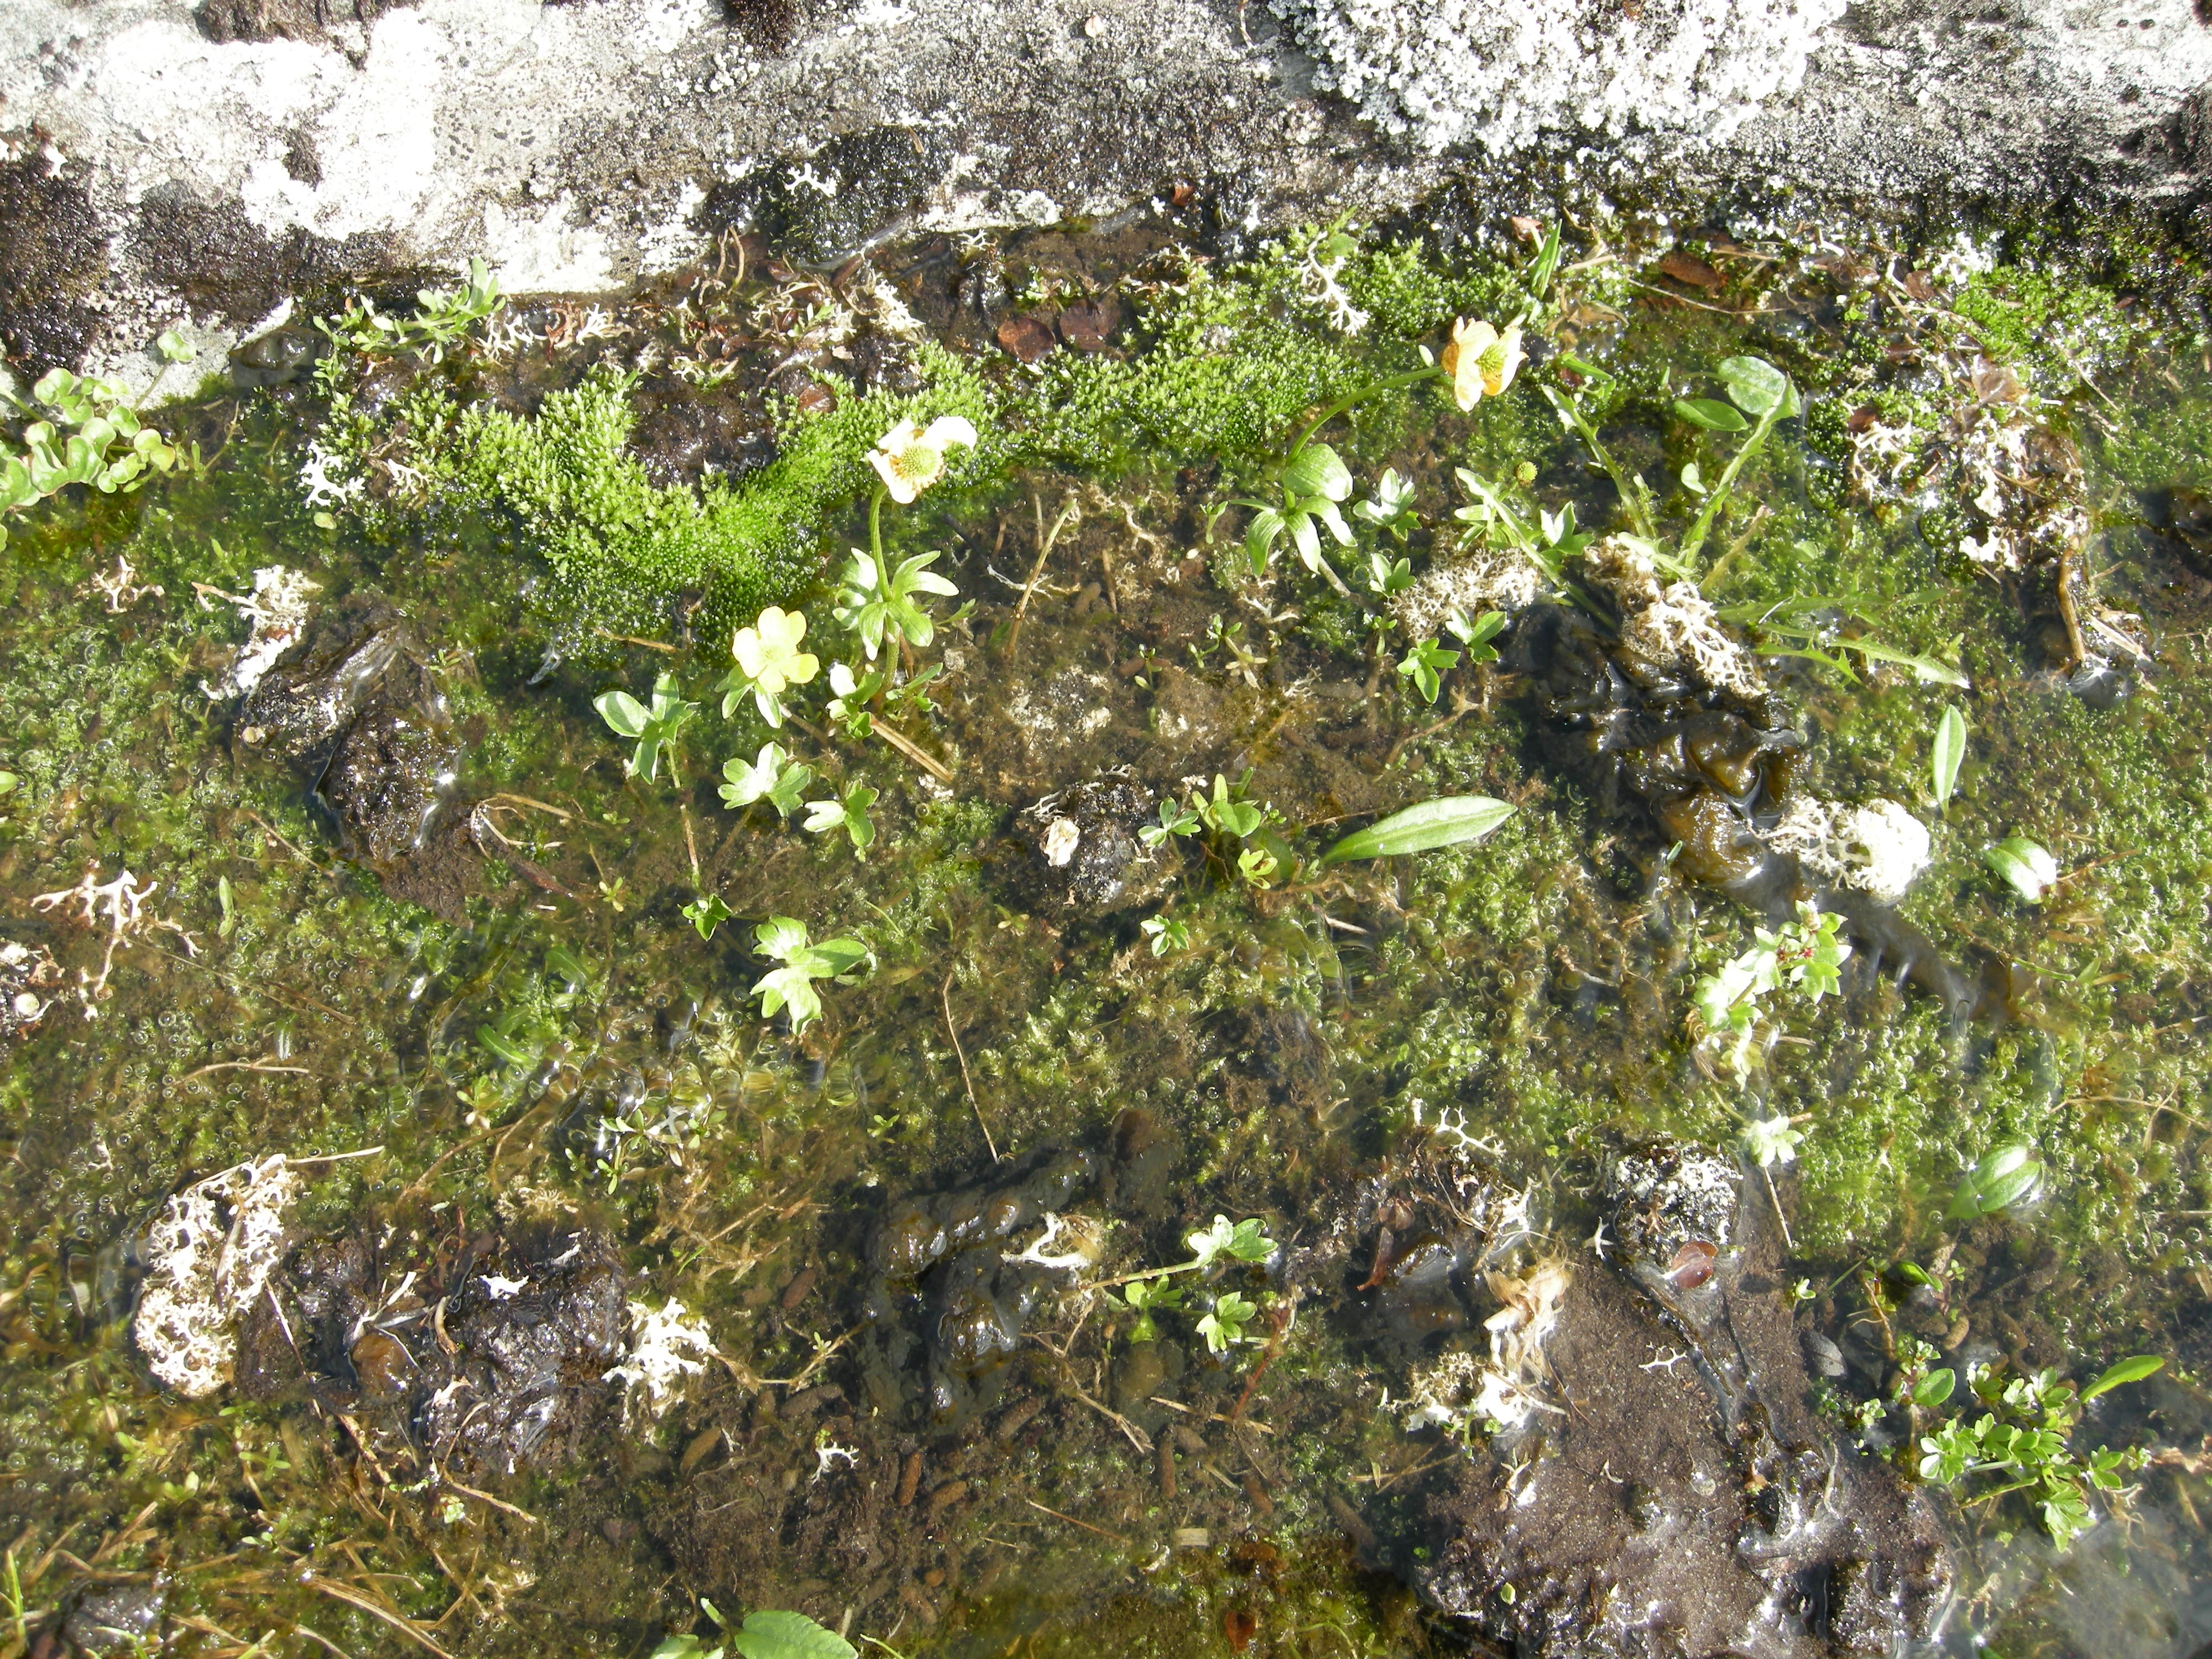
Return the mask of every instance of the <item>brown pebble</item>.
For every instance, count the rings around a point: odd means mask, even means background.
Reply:
[[[1176,1448],[1188,1455],[1203,1457],[1211,1455],[1211,1448],[1203,1437],[1185,1425],[1177,1423],[1170,1431]]]
[[[994,1437],[1001,1444],[1008,1443],[1046,1407],[1047,1401],[1042,1396],[1033,1396],[1013,1406],[994,1430]]]
[[[1262,1517],[1271,1516],[1275,1507],[1267,1491],[1256,1474],[1248,1471],[1242,1479],[1243,1490],[1254,1508]]]
[[[938,1621],[936,1608],[919,1586],[909,1583],[900,1586],[900,1599],[926,1626],[934,1627]]]
[[[1176,1496],[1177,1487],[1176,1470],[1173,1450],[1164,1440],[1158,1448],[1158,1480],[1161,1497],[1165,1499],[1172,1499]]]
[[[962,1480],[953,1480],[937,1487],[929,1494],[928,1509],[933,1515],[966,1497],[969,1490],[969,1483]]]
[[[787,1313],[793,1311],[804,1302],[813,1288],[818,1277],[817,1268],[811,1265],[801,1269],[789,1282],[782,1291],[780,1300],[781,1309]]]
[[[902,1507],[909,1506],[915,1498],[922,1473],[923,1462],[922,1454],[916,1449],[905,1459],[896,1493],[896,1504]]]
[[[943,1570],[933,1568],[922,1574],[922,1583],[930,1589],[939,1588],[945,1582],[945,1575]]]
[[[1349,1503],[1339,1494],[1332,1492],[1326,1496],[1327,1507],[1342,1531],[1361,1552],[1371,1554],[1376,1547],[1376,1535]]]
[[[688,1443],[680,1461],[679,1474],[687,1475],[710,1455],[723,1435],[723,1431],[719,1426],[702,1431]]]
[[[1050,328],[1038,318],[1028,314],[1007,318],[996,330],[996,337],[1001,348],[1025,365],[1036,363],[1054,349],[1057,343]]]
[[[416,1367],[403,1344],[387,1334],[373,1328],[364,1332],[352,1345],[349,1355],[364,1394],[373,1398],[404,1393],[412,1382]]]

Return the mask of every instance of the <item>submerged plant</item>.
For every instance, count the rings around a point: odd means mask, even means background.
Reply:
[[[609,690],[593,700],[593,706],[617,735],[633,740],[635,745],[625,768],[626,775],[655,780],[661,757],[666,753],[672,781],[680,787],[674,746],[679,732],[696,714],[700,705],[682,699],[677,681],[672,674],[663,673],[656,678],[649,708],[621,689]]]
[[[1993,1149],[1965,1174],[1956,1188],[1948,1214],[1954,1219],[1973,1220],[2033,1202],[2041,1191],[2045,1170],[2032,1145],[2014,1141]]]
[[[800,805],[804,791],[815,776],[812,768],[790,758],[781,745],[772,741],[763,745],[751,763],[735,757],[724,763],[725,781],[719,792],[725,805],[736,811],[762,800],[766,800],[787,819]]]
[[[2143,1463],[2140,1452],[2102,1449],[2081,1455],[2069,1444],[2082,1406],[2117,1386],[2145,1379],[2163,1367],[2163,1358],[2142,1354],[2118,1363],[2085,1389],[2059,1379],[2052,1370],[2006,1378],[1999,1366],[1970,1366],[1966,1376],[1972,1399],[1985,1409],[1971,1425],[1963,1413],[1919,1440],[1917,1470],[1923,1480],[1953,1487],[1981,1474],[1995,1475],[1998,1482],[1970,1500],[1970,1505],[1995,1503],[2010,1493],[2025,1491],[2053,1542],[2063,1550],[2092,1524],[2091,1503],[2100,1495],[2109,1505],[2126,1501],[2125,1475]],[[1943,1381],[1923,1399],[1916,1390],[1912,1403],[1931,1407],[1945,1403],[1953,1390],[1948,1370],[1929,1373],[1928,1382]]]
[[[1504,823],[1517,809],[1507,803],[1480,796],[1440,797],[1402,810],[1337,841],[1322,854],[1318,866],[1324,868],[1343,862],[1409,854],[1480,841]]]
[[[794,1033],[821,1015],[823,1005],[815,982],[827,979],[844,983],[872,957],[864,943],[850,937],[811,943],[805,923],[793,918],[776,916],[756,927],[756,939],[761,954],[781,964],[755,982],[751,994],[761,998],[763,1017],[771,1017],[787,1006]]]
[[[959,591],[952,582],[927,568],[940,556],[934,551],[908,556],[892,564],[877,554],[854,550],[840,595],[836,617],[859,638],[868,660],[872,662],[887,639],[925,648],[934,638],[934,622],[917,596],[927,593],[955,598]]]
[[[679,1633],[664,1638],[648,1659],[724,1659],[732,1653],[743,1659],[855,1659],[857,1650],[848,1641],[801,1613],[765,1609],[748,1614],[739,1626],[734,1629],[712,1602],[702,1598],[698,1606],[723,1633],[711,1646],[695,1634]]]
[[[811,834],[832,834],[842,830],[847,834],[857,858],[864,861],[877,834],[868,810],[880,793],[865,783],[855,781],[840,795],[809,802],[804,828]]]
[[[110,381],[79,376],[57,367],[36,381],[25,411],[39,416],[23,428],[23,453],[0,455],[0,542],[4,542],[6,514],[26,509],[76,484],[108,494],[137,489],[150,472],[167,472],[178,463],[179,451],[155,428],[142,424],[126,389]],[[162,336],[162,353],[173,362],[190,352],[173,332]]]
[[[2058,880],[2058,869],[2053,855],[2034,840],[2015,835],[1988,848],[1984,857],[1990,868],[2027,903],[2040,903],[2049,888]]]
[[[1796,919],[1778,930],[1756,929],[1753,947],[1697,981],[1692,994],[1697,1016],[1708,1036],[1723,1042],[1723,1055],[1741,1081],[1747,1077],[1761,1015],[1763,998],[1786,985],[1802,990],[1814,1003],[1840,988],[1840,966],[1850,956],[1851,945],[1840,937],[1841,916],[1801,900]]]

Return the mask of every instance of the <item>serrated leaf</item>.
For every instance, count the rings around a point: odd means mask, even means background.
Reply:
[[[1409,807],[1340,840],[1322,854],[1322,867],[1346,861],[1402,854],[1475,842],[1492,833],[1517,810],[1511,805],[1482,796],[1441,797]]]
[[[1966,750],[1967,730],[1966,720],[1955,707],[1945,708],[1935,736],[1931,758],[1931,778],[1934,798],[1938,807],[1945,806],[1953,795]]]
[[[2078,1398],[2083,1404],[2117,1387],[2145,1379],[2162,1369],[2166,1363],[2162,1357],[2139,1355],[2116,1363],[2080,1393]]]
[[[1691,424],[1708,430],[1733,433],[1747,429],[1748,423],[1735,408],[1717,400],[1677,398],[1672,405],[1676,415]]]
[[[729,1644],[747,1659],[855,1659],[857,1650],[850,1643],[804,1614],[793,1612],[763,1610],[749,1614],[739,1630],[730,1634]]]

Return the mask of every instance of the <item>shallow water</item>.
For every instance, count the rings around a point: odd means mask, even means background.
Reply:
[[[1797,600],[1828,629],[1962,665],[1967,690],[1852,653],[1764,659],[1801,740],[1793,787],[1826,801],[1900,803],[1932,830],[1931,864],[1895,908],[1852,908],[1839,994],[1779,1000],[1742,1082],[1686,1025],[1694,977],[1749,946],[1762,898],[1681,869],[1634,794],[1601,787],[1545,702],[1525,618],[1496,665],[1455,667],[1433,706],[1370,648],[1367,600],[1348,600],[1279,558],[1264,582],[1240,572],[1239,508],[1255,452],[1217,418],[1141,428],[1093,468],[1033,448],[1011,472],[975,468],[884,521],[974,606],[908,665],[942,667],[891,724],[907,744],[833,726],[818,680],[773,733],[710,690],[728,669],[729,592],[710,580],[580,613],[530,525],[368,460],[361,492],[307,500],[301,446],[329,410],[312,381],[206,402],[177,419],[208,459],[136,495],[63,501],[11,522],[0,629],[0,936],[52,950],[45,1012],[8,1056],[0,1498],[29,1580],[5,1644],[53,1630],[96,1593],[140,1596],[178,1650],[642,1651],[723,1608],[798,1610],[902,1651],[1486,1651],[1534,1641],[1540,1573],[1476,1613],[1446,1601],[1431,1559],[1476,1486],[1606,1430],[1468,1437],[1407,1427],[1418,1381],[1503,1295],[1478,1272],[1565,1261],[1585,1285],[1621,1285],[1603,1170],[1624,1145],[1740,1145],[1745,1119],[1804,1115],[1794,1162],[1740,1169],[1744,1277],[1728,1291],[1853,1353],[1816,1432],[1893,1386],[1906,1338],[2086,1382],[2128,1353],[2165,1370],[2106,1396],[2077,1434],[2169,1454],[2137,1475],[2132,1512],[2056,1551],[2020,1501],[1929,1510],[1954,1565],[1932,1639],[2010,1652],[2191,1654],[2208,1638],[2202,1375],[2212,562],[2171,492],[2212,487],[2206,372],[2179,331],[1962,278],[1921,300],[1877,258],[1709,247],[1690,278],[1581,263],[1550,349],[1638,387],[1603,428],[1623,466],[1659,483],[1729,447],[1665,417],[1671,397],[1722,395],[1711,366],[1733,352],[1775,357],[1805,380],[1810,406],[1747,475],[1709,592],[1740,629]],[[638,448],[677,477],[750,465],[781,396],[901,388],[912,356],[877,310],[844,338],[815,327],[836,296],[796,272],[731,292],[673,284],[611,310],[511,308],[503,352],[368,364],[342,384],[380,434],[411,386],[527,413],[598,360],[647,364]],[[289,763],[234,698],[215,696],[247,628],[234,599],[273,564],[317,583],[310,634],[375,596],[408,620],[395,774],[440,804],[420,848],[380,842],[312,790],[330,744]],[[131,1340],[146,1231],[170,1194],[240,1162],[363,1154],[301,1170],[288,1245],[231,1382],[198,1401],[164,1393]],[[1617,495],[1537,396],[1556,360],[1463,416],[1425,389],[1327,428],[1361,493],[1394,466],[1414,485],[1422,525],[1403,550],[1417,574],[1465,496],[1456,464],[1612,528]],[[1113,892],[1068,890],[1036,802],[1122,768],[1148,799],[1241,777],[1304,862],[1255,889],[1194,841],[1145,857],[1124,822]],[[427,1404],[510,1327],[582,1331],[605,1279],[704,1321],[719,1354],[656,1403],[605,1382],[619,1316],[562,1346],[504,1440]],[[1004,249],[1012,313],[1141,362],[1172,283],[1144,261],[1167,239],[1036,237]],[[2018,525],[2079,505],[2100,625],[2136,646],[2069,685],[2063,617],[2029,574],[1978,571],[1957,549],[1981,479],[1968,463],[2008,432]],[[774,737],[818,774],[807,794],[878,790],[866,860],[763,805],[719,799],[721,764]],[[1214,1215],[1258,1218],[1285,1249],[1266,1270],[1194,1277],[1190,1303],[1136,1341],[1127,1301],[1078,1289],[1186,1256]],[[1480,844],[1316,871],[1338,833],[1437,795],[1480,794],[1518,810]],[[771,915],[873,954],[795,1036],[749,994]],[[944,246],[881,256],[903,301],[1028,396],[991,322],[960,308],[977,260]],[[626,775],[593,697],[663,671],[704,707],[653,780]],[[1968,1224],[1945,1218],[1962,1170],[1994,1146],[2036,1147],[2039,1200]],[[2066,873],[2030,906],[1995,878],[1983,851],[2004,836],[2041,842]],[[128,866],[143,907],[131,926],[34,900]],[[1047,1212],[1100,1230],[1095,1265],[1023,1267]],[[1651,1308],[1566,1329],[1597,1377],[1623,1333],[1691,1331]],[[800,562],[831,576],[867,532],[865,497],[842,500]],[[1957,794],[1939,812],[1929,753],[1942,711],[1970,721]],[[1259,1310],[1224,1355],[1202,1340],[1208,1297],[1247,1291]],[[1879,447],[1916,406],[1941,430],[1908,469]],[[696,392],[656,365],[711,349],[738,366]],[[1686,1383],[1682,1435],[1737,1399]],[[350,1308],[323,1349],[284,1310]],[[835,640],[829,586],[784,597]],[[732,913],[702,939],[684,908],[715,894]],[[978,1250],[963,1212],[1018,1214]],[[1936,1424],[1893,1413],[1876,1449]]]

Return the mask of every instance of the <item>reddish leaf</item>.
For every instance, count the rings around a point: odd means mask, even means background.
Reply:
[[[1050,329],[1036,316],[1024,314],[1011,317],[1001,323],[995,333],[1000,347],[1025,365],[1035,364],[1054,349],[1056,343]]]
[[[1658,263],[1658,269],[1663,276],[1686,285],[1710,289],[1719,288],[1724,280],[1714,268],[1702,260],[1676,249],[1663,256]]]

